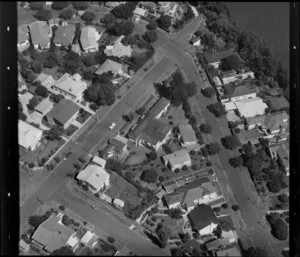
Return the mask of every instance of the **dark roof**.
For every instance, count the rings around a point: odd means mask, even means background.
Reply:
[[[67,99],[64,99],[58,103],[46,116],[49,117],[51,117],[58,121],[59,123],[63,125],[66,123],[79,111],[80,107],[72,101]]]
[[[219,224],[219,222],[214,212],[210,206],[203,204],[201,204],[196,207],[190,212],[188,213],[188,217],[192,227],[196,230],[200,230],[204,228],[212,223]]]
[[[171,193],[172,192],[178,187],[177,183],[173,180],[163,183],[163,186],[167,192],[167,193]]]
[[[259,130],[257,129],[253,129],[251,130],[242,130],[238,133],[236,134],[241,143],[247,143],[249,141],[255,140],[264,136],[264,134],[259,132]]]
[[[248,84],[244,84],[239,86],[237,86],[232,83],[229,84],[224,86],[224,89],[227,96],[230,99],[234,97],[237,97],[249,94],[256,93],[257,91],[257,90],[256,86],[252,86]]]
[[[110,144],[117,148],[121,150],[123,150],[124,146],[126,146],[126,144],[120,141],[115,138],[111,138],[109,141],[109,145]]]
[[[65,46],[68,46],[72,44],[73,39],[75,31],[75,26],[73,25],[68,25],[66,26],[59,26],[56,31],[55,33],[55,37],[53,41],[55,43],[61,44]]]
[[[230,49],[223,51],[217,52],[215,53],[205,52],[204,55],[208,63],[211,63],[218,62],[222,59],[227,57],[233,54],[233,49],[230,48]]]

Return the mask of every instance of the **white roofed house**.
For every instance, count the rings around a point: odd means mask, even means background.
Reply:
[[[84,235],[80,240],[80,242],[90,248],[94,248],[96,246],[98,238],[99,237],[95,235],[95,233],[90,232],[92,231],[87,231]]]
[[[238,112],[241,117],[247,118],[265,114],[266,109],[268,108],[267,104],[263,102],[261,98],[257,97],[253,98],[252,98],[235,102]]]
[[[182,149],[181,150],[174,152],[170,154],[164,155],[162,158],[164,162],[165,165],[170,167],[173,172],[176,168],[180,169],[184,166],[191,166],[191,159],[187,151],[188,150]]]
[[[28,27],[24,26],[18,28],[18,38],[17,47],[19,52],[23,52],[24,50],[28,49],[30,45],[29,38],[29,32]]]
[[[50,47],[50,39],[52,35],[52,34],[51,30],[48,24],[44,21],[35,21],[29,25],[29,29],[31,42],[35,49],[39,49],[38,48],[42,49],[46,49]]]
[[[118,38],[117,38],[115,42],[111,45],[106,46],[106,48],[104,51],[104,53],[108,56],[122,57],[127,56],[127,57],[131,57],[133,51],[130,45],[126,46],[121,43],[122,39],[126,36],[122,35]]]
[[[101,167],[97,165],[92,164],[87,166],[84,170],[80,171],[78,175],[77,174],[77,179],[85,183],[88,187],[91,192],[96,193],[100,191],[101,189],[109,187],[109,183],[110,175]]]
[[[137,22],[139,21],[141,17],[145,16],[146,12],[146,10],[142,8],[138,7],[137,6],[133,12],[133,19],[136,23]]]
[[[125,66],[121,64],[116,62],[109,59],[108,59],[96,70],[95,74],[100,75],[107,72],[112,72],[113,76],[115,77],[118,75],[120,75],[127,78],[128,78],[132,77],[126,73],[126,71]]]
[[[87,88],[87,83],[82,80],[81,81],[81,76],[77,73],[71,76],[70,74],[66,73],[62,76],[62,77],[53,84],[51,88],[57,91],[61,94],[68,98],[78,102],[82,100],[83,94],[84,92]]]
[[[100,31],[98,31],[94,28],[90,26],[85,26],[87,27],[82,28],[80,38],[80,44],[83,51],[87,53],[90,52],[94,52],[98,50],[99,46],[98,47],[98,42],[102,35],[104,31],[104,29],[103,29]]]
[[[29,150],[33,151],[38,145],[41,139],[42,139],[43,131],[21,120],[19,120],[18,127],[19,145],[27,150]]]
[[[97,156],[96,156],[92,159],[92,163],[94,163],[98,165],[103,168],[105,168],[106,162],[107,161]]]

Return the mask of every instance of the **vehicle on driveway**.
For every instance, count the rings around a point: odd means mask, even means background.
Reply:
[[[113,122],[109,127],[110,130],[112,130],[116,125],[117,124]]]

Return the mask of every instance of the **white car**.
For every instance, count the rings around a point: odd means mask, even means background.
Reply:
[[[111,131],[116,125],[117,124],[113,122],[109,127]]]

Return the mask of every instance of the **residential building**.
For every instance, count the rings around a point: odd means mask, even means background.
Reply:
[[[146,10],[137,6],[133,12],[133,19],[136,23],[137,22],[139,21],[141,17],[144,17],[146,13]]]
[[[75,31],[75,25],[67,25],[65,26],[60,26],[57,28],[53,42],[56,46],[61,47],[61,46],[68,47],[71,45],[72,45],[73,40]]]
[[[83,94],[84,92],[87,88],[87,84],[85,81],[81,80],[81,76],[77,73],[71,76],[70,74],[66,73],[62,76],[62,77],[55,82],[51,87],[54,90],[65,96],[65,97],[78,102],[82,100]]]
[[[273,159],[278,159],[280,164],[281,164],[285,171],[287,176],[289,176],[289,143],[287,142],[285,143],[274,145],[270,145],[268,148],[270,154]]]
[[[149,111],[151,113],[150,115],[155,119],[159,119],[167,112],[168,108],[170,105],[170,101],[167,99],[163,97],[161,97],[151,108]]]
[[[43,115],[46,115],[53,107],[53,103],[48,99],[44,99],[35,107],[35,111]]]
[[[104,31],[104,29],[103,29],[100,31],[98,31],[94,28],[90,26],[85,26],[87,27],[82,28],[80,38],[80,42],[82,50],[87,53],[90,52],[94,52],[98,50],[98,42],[102,35]]]
[[[172,172],[173,171],[178,168],[179,169],[180,169],[184,166],[191,166],[191,159],[187,150],[183,149],[179,150],[170,154],[164,155],[162,158],[164,162],[165,165],[171,168]]]
[[[27,244],[22,238],[19,242],[19,250],[22,252],[28,252],[30,248],[30,244]]]
[[[258,91],[256,86],[252,86],[251,84],[246,83],[239,86],[237,86],[233,84],[231,84],[224,86],[224,93],[225,93],[221,100],[222,103],[229,102],[235,102],[245,100],[252,98],[256,98],[257,96],[257,91]]]
[[[90,191],[94,193],[97,193],[101,189],[109,187],[109,183],[110,175],[101,167],[97,165],[91,164],[81,171],[79,173],[77,176],[77,179],[84,182],[88,186]]]
[[[42,139],[43,131],[21,120],[19,120],[18,125],[18,129],[19,145],[27,150],[29,150],[33,151],[39,144],[41,139]]]
[[[175,180],[171,180],[171,181],[166,182],[162,184],[162,186],[169,195],[171,193],[174,192],[174,190],[178,188],[178,185],[176,181]]]
[[[130,45],[126,46],[121,43],[122,39],[126,36],[122,35],[118,38],[117,38],[115,42],[111,45],[106,46],[106,49],[104,49],[104,53],[108,56],[113,56],[118,57],[120,58],[125,56],[130,57],[131,57],[133,51]]]
[[[166,205],[167,205],[168,209],[173,209],[180,208],[181,206],[182,198],[184,194],[183,192],[176,192],[176,191],[172,193],[164,196],[163,198]]]
[[[120,150],[122,152],[127,151],[127,147],[128,139],[118,134],[119,135],[116,135],[113,139],[112,137],[109,141],[109,144]]]
[[[59,27],[60,26],[66,26],[68,24],[67,21],[63,20],[59,18],[53,18],[55,19],[51,19],[47,21],[47,22],[51,29],[52,29],[53,26]],[[57,31],[56,32],[57,34]]]
[[[81,243],[90,248],[90,249],[95,247],[97,243],[98,238],[95,234],[95,233],[90,232],[92,231],[87,231],[84,235],[80,240],[80,244]]]
[[[113,204],[118,208],[122,209],[124,206],[124,201],[123,201],[119,199],[113,199]]]
[[[236,135],[241,143],[241,144],[245,144],[249,142],[253,145],[257,144],[259,143],[259,139],[264,137],[265,135],[265,133],[256,129],[252,129],[254,130],[242,130],[238,133]]]
[[[241,118],[242,117],[247,118],[265,114],[265,112],[268,107],[262,100],[261,98],[257,97],[256,98],[252,98],[235,102],[238,112]]]
[[[207,61],[207,63],[215,68],[218,68],[221,61],[221,59],[228,57],[233,54],[234,50],[230,48],[230,49],[224,51],[209,53],[211,52],[205,52],[204,55]]]
[[[120,75],[127,78],[130,78],[131,76],[127,74],[127,72],[125,66],[121,64],[116,62],[109,59],[108,59],[96,70],[95,74],[100,75],[107,72],[112,72],[113,76],[115,77],[118,75]]]
[[[51,85],[56,82],[55,81],[53,77],[51,76],[53,75],[49,75],[47,74],[46,74],[43,73],[39,74],[37,78],[32,82],[36,83],[34,82],[40,82],[40,84],[48,89],[49,92],[49,88],[51,91]]]
[[[79,241],[76,236],[76,232],[62,224],[62,220],[63,214],[59,213],[57,216],[53,215],[50,217],[39,226],[32,237],[32,239],[40,248],[49,253],[52,253],[53,251],[65,246],[69,246],[74,250],[78,247]]]
[[[185,125],[180,125],[178,126],[179,132],[179,138],[181,141],[181,143],[182,147],[186,147],[194,145],[198,144],[197,143],[197,139],[195,135],[195,133],[191,125],[189,124],[183,124]]]
[[[29,25],[30,36],[31,42],[35,49],[39,49],[38,48],[42,49],[46,49],[50,47],[50,39],[52,35],[51,29],[45,21],[35,21]]]
[[[249,78],[254,79],[255,77],[253,72],[251,71],[246,71],[248,72],[238,73],[240,74],[232,73],[228,73],[228,74],[223,72],[221,78],[224,85],[230,83],[237,81],[240,81]]]
[[[45,116],[48,122],[53,125],[57,124],[61,126],[65,129],[75,120],[79,112],[80,108],[79,106],[72,101],[67,99],[63,99]]]
[[[24,26],[18,28],[18,38],[17,47],[19,52],[23,52],[24,50],[28,49],[30,45],[29,38],[29,32],[28,27]]]
[[[214,82],[217,87],[223,86],[222,85],[222,83],[219,77],[218,76],[214,76],[213,79]]]
[[[78,54],[79,55],[81,55],[81,51],[80,46],[79,44],[72,44],[71,49],[71,51]]]
[[[201,39],[198,35],[198,37],[194,37],[194,38],[190,40],[190,43],[194,46],[200,46],[201,44]]]
[[[210,206],[203,204],[201,204],[197,206],[190,212],[189,212],[187,216],[190,222],[192,229],[199,232],[200,236],[208,235],[212,235],[214,230],[216,229],[219,224],[219,222],[214,212]]]
[[[92,163],[96,164],[103,168],[104,169],[106,164],[106,160],[103,159],[97,156],[94,156],[92,160]]]

